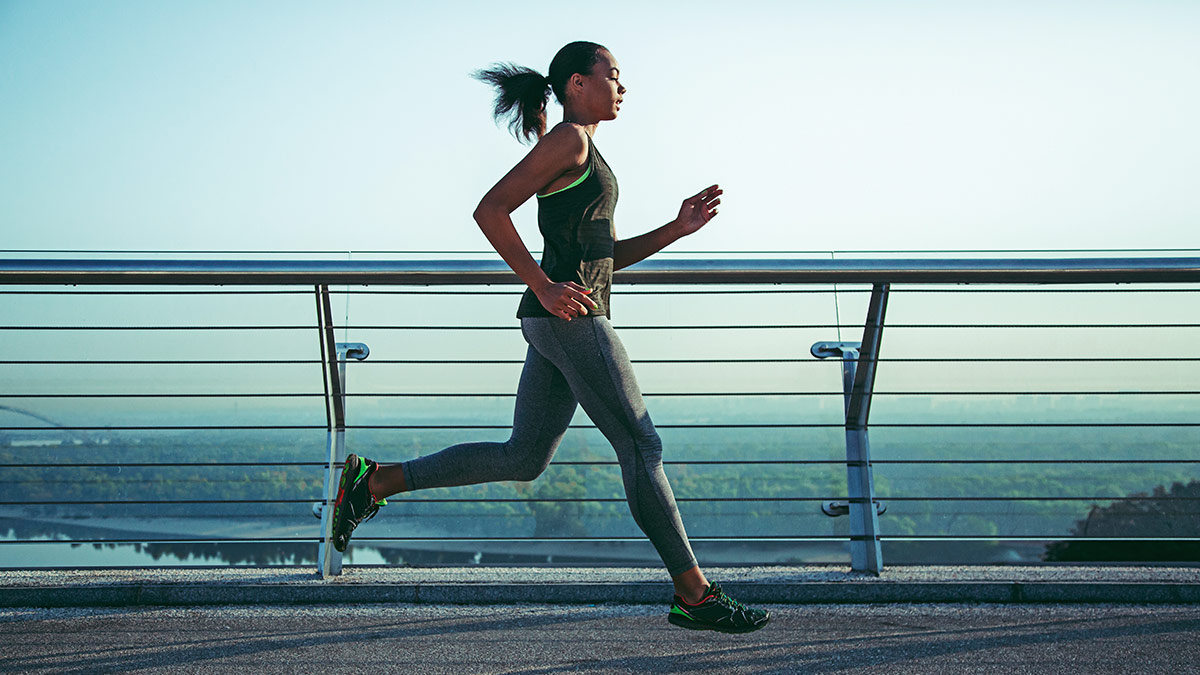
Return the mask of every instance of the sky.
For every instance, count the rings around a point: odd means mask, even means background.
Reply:
[[[0,0],[0,249],[353,251],[489,250],[470,215],[482,194],[528,151],[490,118],[492,92],[468,74],[495,61],[510,61],[544,71],[559,46],[578,38],[604,43],[616,54],[628,92],[619,119],[601,124],[595,139],[621,183],[617,236],[633,236],[671,220],[681,200],[715,181],[727,190],[718,219],[670,251],[1199,248],[1200,82],[1200,3],[1181,0],[1058,2],[608,2],[583,5],[476,2],[200,2]],[[534,207],[526,204],[513,217],[529,248],[540,249]]]

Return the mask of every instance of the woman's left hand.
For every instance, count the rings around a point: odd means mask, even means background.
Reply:
[[[720,195],[724,192],[715,184],[697,194],[683,201],[676,220],[679,236],[687,236],[699,230],[718,214],[717,207],[720,203]]]

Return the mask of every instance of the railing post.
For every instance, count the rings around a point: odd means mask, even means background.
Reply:
[[[848,503],[826,502],[821,509],[829,516],[850,515],[851,570],[880,574],[882,570],[882,558],[877,517],[887,508],[875,500],[869,443],[868,420],[886,308],[889,284],[874,284],[861,343],[835,342],[819,342],[812,346],[811,353],[818,358],[840,356],[842,361],[846,440]]]
[[[324,579],[341,574],[343,555],[332,546],[333,524],[333,509],[328,507],[333,504],[338,484],[337,473],[345,459],[345,403],[346,357],[364,360],[370,354],[366,344],[360,343],[334,343],[333,317],[327,285],[317,285],[316,290],[318,322],[324,377],[328,435],[323,495],[319,513],[321,520],[321,536],[318,552],[319,573]]]

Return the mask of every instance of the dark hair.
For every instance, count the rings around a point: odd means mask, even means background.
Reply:
[[[510,63],[496,63],[490,68],[473,72],[473,77],[497,88],[493,114],[498,122],[508,117],[508,127],[516,138],[527,141],[541,137],[546,127],[546,108],[551,90],[560,103],[565,100],[566,83],[574,73],[591,75],[601,51],[608,51],[604,46],[592,42],[578,41],[567,44],[560,49],[550,63],[549,76],[543,76],[534,70]]]

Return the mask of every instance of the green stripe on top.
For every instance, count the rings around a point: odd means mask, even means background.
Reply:
[[[587,179],[590,174],[592,169],[590,164],[583,175],[569,185],[553,192],[542,195],[541,194],[535,195],[538,199],[554,195],[577,186]]]

